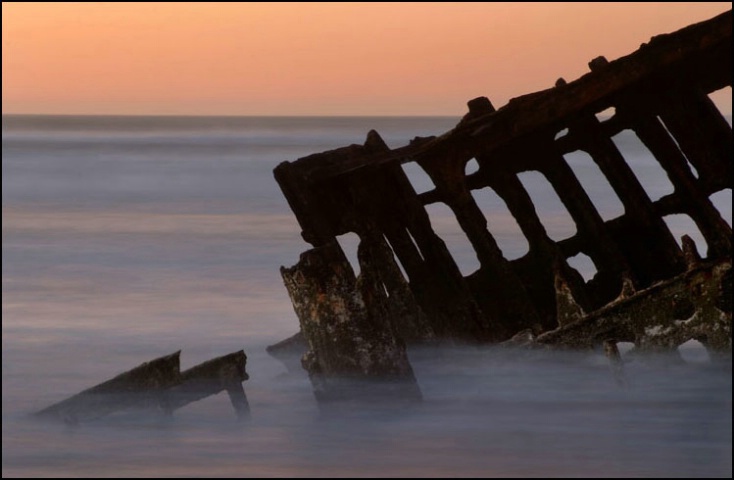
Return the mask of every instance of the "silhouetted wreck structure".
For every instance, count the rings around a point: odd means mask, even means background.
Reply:
[[[717,352],[731,352],[731,228],[709,199],[713,193],[732,188],[732,128],[707,95],[732,84],[732,11],[670,34],[656,36],[634,53],[611,62],[600,56],[589,63],[591,72],[570,83],[559,78],[554,88],[515,98],[497,111],[485,96],[469,101],[469,111],[453,129],[438,137],[415,138],[409,145],[391,150],[375,131],[370,131],[364,145],[351,145],[280,164],[273,172],[312,249],[304,253],[296,267],[280,269],[310,350],[303,360],[319,396],[328,396],[328,379],[336,376],[412,378],[403,343],[439,338],[471,342],[502,342],[512,338],[550,345],[585,347],[626,340],[643,349],[674,348],[693,337]],[[471,192],[488,186],[504,201],[529,243],[529,253],[511,262],[505,258]],[[518,174],[536,170],[548,180],[575,223],[577,234],[558,242],[550,239]],[[674,192],[653,202],[610,137],[631,130],[651,152],[674,186]],[[624,207],[623,215],[605,222],[563,156],[574,151],[587,152],[606,178]],[[471,243],[481,267],[464,277],[441,238],[433,231],[425,206],[438,202],[448,205]],[[689,237],[679,246],[662,217],[685,213],[694,221],[709,246],[702,259]],[[417,195],[401,165],[415,161],[430,177],[436,188]],[[359,235],[359,277],[355,275],[336,238],[351,231]],[[566,260],[581,252],[591,258],[598,272],[587,282]],[[480,170],[467,175],[464,167],[475,158]],[[612,107],[614,115],[601,121],[596,114]]]
[[[39,411],[34,414],[38,418],[57,420],[70,424],[99,419],[113,413],[130,409],[154,411],[170,417],[173,412],[191,403],[226,390],[239,420],[248,419],[250,414],[249,404],[242,383],[250,378],[245,369],[247,358],[244,350],[236,352],[209,360],[184,371],[180,370],[180,351],[144,363],[113,378]]]

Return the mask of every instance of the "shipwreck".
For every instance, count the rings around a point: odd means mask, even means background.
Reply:
[[[706,346],[713,361],[732,358],[732,229],[711,201],[712,195],[732,187],[732,128],[707,95],[732,84],[732,11],[651,40],[636,51],[611,62],[600,56],[589,63],[590,72],[569,83],[560,78],[553,88],[519,97],[497,110],[485,96],[468,101],[468,112],[453,129],[438,137],[417,137],[405,146],[391,150],[375,130],[369,132],[363,145],[351,145],[279,164],[273,173],[302,229],[302,238],[311,245],[295,266],[280,271],[300,324],[300,333],[267,349],[291,369],[303,367],[308,373],[319,403],[348,399],[419,401],[422,397],[405,349],[408,344],[442,341],[555,348],[604,349],[617,384],[625,383],[618,342],[630,342],[638,352],[675,352],[678,346],[694,338]],[[144,408],[168,415],[193,402],[227,391],[238,419],[249,418],[249,405],[242,383],[248,379],[244,350],[180,371],[180,351],[146,363],[35,413],[39,417],[75,424],[132,408]],[[526,255],[509,260],[501,250],[471,192],[488,187],[503,200],[529,245]],[[575,224],[576,233],[557,242],[549,236],[529,193],[517,175],[535,171],[547,179]],[[652,200],[611,137],[629,130],[644,144],[674,186],[673,193]],[[623,214],[605,221],[563,155],[584,151],[609,183],[623,207]],[[425,206],[441,202],[449,208],[473,248],[480,268],[465,276],[432,225]],[[689,215],[706,241],[705,253],[686,235],[678,243],[663,218],[675,214]],[[417,164],[431,179],[434,188],[417,194],[402,166],[408,163]],[[358,235],[358,276],[337,239],[348,232]],[[589,256],[597,272],[586,281],[568,260],[579,254]],[[467,173],[466,166],[473,159],[479,170]],[[597,115],[613,109],[610,117]]]
[[[639,351],[671,351],[692,338],[701,342],[714,357],[731,356],[731,271],[732,229],[711,201],[711,195],[732,187],[732,128],[707,95],[732,84],[732,11],[651,40],[636,51],[611,62],[600,56],[589,62],[590,72],[573,81],[558,80],[552,88],[515,98],[497,110],[485,96],[468,101],[468,112],[453,129],[437,137],[417,137],[403,147],[390,149],[375,130],[369,132],[363,145],[351,145],[279,164],[273,173],[300,225],[303,239],[311,245],[294,267],[280,269],[302,330],[296,337],[268,349],[276,357],[282,349],[306,348],[302,361],[320,401],[344,398],[343,382],[379,379],[406,398],[421,398],[405,350],[406,343],[445,340],[474,343],[510,343],[575,348],[604,347],[613,362],[619,362],[616,342],[632,342]],[[518,259],[506,259],[471,191],[488,187],[504,201],[528,242],[529,252]],[[552,186],[576,226],[576,234],[556,242],[550,238],[518,173],[530,171],[539,172]],[[675,191],[656,200],[652,200],[611,138],[626,129],[638,137],[667,175]],[[605,221],[563,155],[577,151],[586,152],[611,186],[624,208],[622,215]],[[435,232],[425,207],[440,202],[449,207],[472,246],[480,265],[476,271],[463,276],[444,242]],[[690,216],[708,245],[703,253],[688,236],[679,243],[662,218],[676,213]],[[435,187],[418,195],[402,166],[412,161],[428,174]],[[337,239],[350,231],[359,237],[357,277]],[[567,261],[580,252],[590,258],[597,271],[587,282]],[[479,170],[467,174],[465,165],[475,159]],[[607,119],[597,114],[614,109]]]

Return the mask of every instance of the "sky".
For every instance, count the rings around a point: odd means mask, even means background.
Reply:
[[[730,3],[252,3],[127,3],[40,3],[2,2],[2,113],[54,114],[283,115],[463,115],[468,100],[485,95],[499,108],[511,98],[551,87],[560,76],[571,82],[588,71],[588,61],[602,54],[610,61],[632,52],[656,34],[671,32],[731,9]],[[726,114],[731,112],[731,87],[712,97]]]

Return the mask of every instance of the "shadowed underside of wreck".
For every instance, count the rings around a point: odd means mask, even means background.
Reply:
[[[501,342],[525,330],[534,338],[553,338],[570,325],[596,323],[579,346],[611,339],[647,343],[656,326],[643,317],[639,327],[619,328],[603,313],[616,304],[623,311],[664,300],[661,328],[675,327],[695,316],[703,306],[712,305],[715,330],[705,326],[667,341],[672,348],[693,337],[721,349],[731,349],[731,303],[721,299],[731,295],[731,228],[709,199],[715,193],[732,187],[732,128],[707,95],[732,84],[732,17],[731,12],[653,39],[632,54],[613,61],[599,57],[589,62],[590,72],[571,83],[560,78],[553,88],[516,98],[497,111],[484,96],[469,102],[469,111],[453,130],[437,137],[416,138],[406,146],[390,150],[375,131],[370,131],[364,145],[352,145],[280,164],[274,174],[302,228],[302,237],[314,247],[303,254],[298,265],[281,271],[310,349],[303,364],[313,375],[377,375],[412,376],[402,342],[445,338],[473,342]],[[530,250],[521,258],[507,260],[471,192],[488,187],[503,200],[527,240]],[[550,239],[519,173],[536,171],[549,182],[575,224],[576,234],[559,241]],[[653,202],[611,137],[628,130],[640,140],[666,173],[675,191]],[[624,208],[623,214],[605,222],[563,155],[583,151],[604,175]],[[425,206],[442,202],[451,210],[474,250],[480,266],[475,272],[464,276],[431,224]],[[681,248],[662,218],[674,214],[687,214],[698,227],[709,249],[700,256],[688,238]],[[336,239],[349,231],[359,235],[359,277],[354,273]],[[436,188],[418,195],[401,165],[414,162],[427,173]],[[596,269],[594,277],[586,282],[567,260],[581,253],[591,258]],[[672,285],[664,295],[654,293],[662,281]],[[466,166],[475,159],[479,169],[467,175]],[[596,114],[611,109],[615,112],[608,119]]]

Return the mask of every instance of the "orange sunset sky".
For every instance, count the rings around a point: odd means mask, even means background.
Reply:
[[[96,114],[275,115],[463,115],[467,100],[484,94],[499,108],[512,97],[551,87],[558,77],[574,80],[588,71],[587,61],[601,54],[612,60],[632,52],[654,35],[673,31],[731,9],[730,3],[346,3],[2,3],[2,113]],[[731,88],[713,96],[722,111],[731,113]]]

